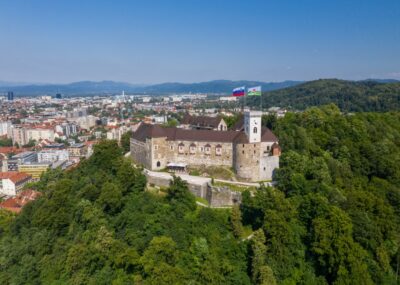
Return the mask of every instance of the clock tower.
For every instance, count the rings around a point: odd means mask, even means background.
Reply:
[[[261,135],[262,119],[261,121],[262,116],[262,112],[260,111],[252,111],[248,110],[250,111],[245,111],[244,120],[244,124],[245,132],[248,138],[250,144],[251,143],[257,143],[261,142]]]

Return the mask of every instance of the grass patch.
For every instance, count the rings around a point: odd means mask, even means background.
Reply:
[[[209,204],[207,200],[203,198],[199,197],[196,196],[196,201],[206,205],[209,206]]]
[[[212,177],[217,179],[230,180],[234,180],[236,179],[235,174],[231,169],[227,167],[217,166],[200,166],[196,167],[192,166],[189,169],[189,174],[192,175],[197,176]]]
[[[251,186],[237,185],[228,183],[220,182],[214,182],[213,186],[222,187],[227,187],[231,190],[237,192],[242,192],[247,190],[252,191],[258,190],[256,189],[258,188]]]

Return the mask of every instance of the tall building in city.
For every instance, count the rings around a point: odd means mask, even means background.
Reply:
[[[8,91],[7,93],[7,97],[8,101],[13,101],[14,99],[14,93],[12,91]]]

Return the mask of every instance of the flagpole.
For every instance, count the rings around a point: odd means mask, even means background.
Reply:
[[[246,86],[244,86],[244,105],[243,112],[245,110],[246,104],[247,103],[246,100],[247,99],[246,96],[247,98],[246,93]]]

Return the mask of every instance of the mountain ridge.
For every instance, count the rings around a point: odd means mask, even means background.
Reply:
[[[81,81],[64,84],[39,84],[17,85],[0,85],[0,92],[13,91],[18,96],[40,95],[49,94],[62,93],[68,95],[106,94],[115,94],[124,91],[130,93],[152,93],[156,94],[179,93],[216,93],[229,94],[233,88],[244,85],[250,87],[254,85],[260,85],[267,91],[288,87],[303,83],[302,81],[267,82],[243,80],[236,81],[228,80],[217,80],[194,83],[166,82],[164,83],[147,85],[143,84],[135,84],[106,80],[101,81]]]

